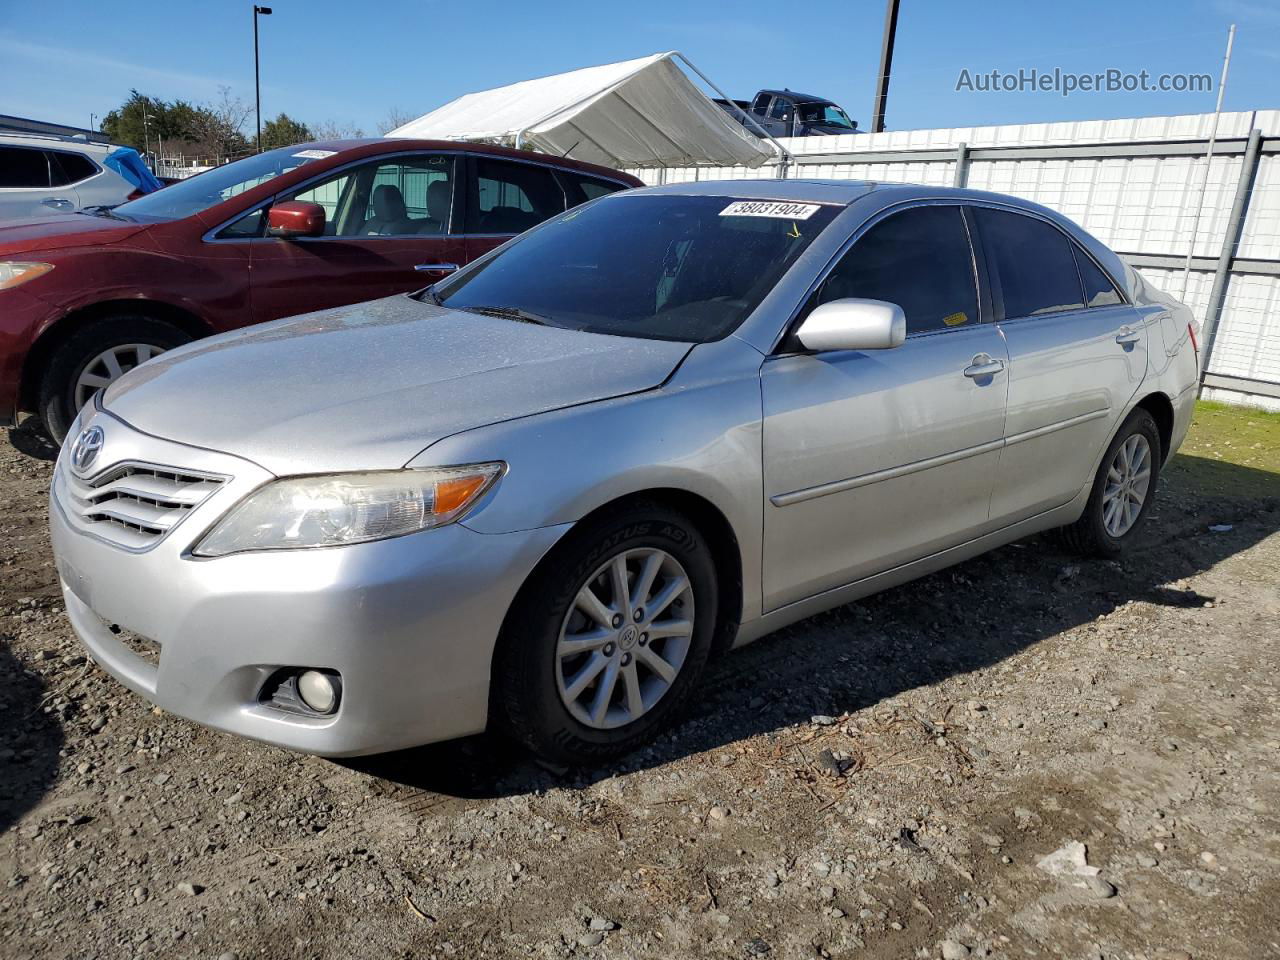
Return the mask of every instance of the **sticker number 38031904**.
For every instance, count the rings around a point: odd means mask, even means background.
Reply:
[[[775,201],[736,201],[731,203],[720,212],[720,216],[764,217],[797,220],[805,220],[812,216],[821,206],[817,204],[811,204]]]

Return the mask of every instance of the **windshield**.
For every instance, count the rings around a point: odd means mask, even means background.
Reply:
[[[801,121],[805,123],[846,128],[851,130],[855,129],[855,125],[848,117],[842,109],[834,104],[813,103],[799,104],[798,108]]]
[[[598,333],[702,343],[727,336],[750,314],[788,268],[842,208],[832,205],[680,195],[615,196],[564,213],[538,230],[514,241],[494,258],[435,287],[433,299],[448,306]]]
[[[158,221],[180,219],[197,213],[313,160],[331,156],[335,152],[294,146],[266,152],[215,168],[114,208],[113,214],[140,221]]]

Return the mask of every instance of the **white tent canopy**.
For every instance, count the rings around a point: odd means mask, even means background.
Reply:
[[[386,136],[479,141],[523,147],[617,168],[700,165],[756,167],[775,156],[773,149],[747,131],[702,93],[672,59],[683,56],[674,50],[633,60],[586,68],[466,95],[389,132]]]

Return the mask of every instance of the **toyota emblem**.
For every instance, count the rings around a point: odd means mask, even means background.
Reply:
[[[99,426],[92,426],[83,430],[77,438],[71,450],[71,464],[77,473],[84,474],[92,467],[104,443],[104,432]]]

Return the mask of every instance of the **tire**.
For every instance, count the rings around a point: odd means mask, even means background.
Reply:
[[[41,379],[38,401],[38,412],[47,432],[58,444],[63,441],[84,399],[78,386],[89,365],[109,350],[135,344],[151,348],[154,354],[188,343],[192,338],[180,329],[166,322],[145,316],[121,313],[108,315],[75,332],[56,348],[50,357]],[[122,368],[127,371],[129,364],[121,363]]]
[[[657,504],[632,504],[596,518],[574,532],[547,557],[521,591],[506,620],[494,658],[494,723],[540,758],[554,765],[595,765],[617,758],[651,740],[679,713],[699,679],[711,651],[717,616],[717,583],[711,552],[699,530],[685,516]],[[619,616],[612,586],[616,559],[621,556],[628,576],[627,593],[639,591],[651,560],[653,586],[644,599],[660,605],[662,593],[679,589],[681,571],[689,586],[656,612],[632,610],[619,626],[604,627],[600,621]],[[656,634],[678,627],[692,610],[688,636],[647,637],[646,624]],[[600,602],[595,619],[584,614],[579,593],[588,589]],[[562,630],[570,643],[589,636],[593,649],[567,654],[561,644]],[[593,720],[600,692],[611,674],[614,680],[604,714]],[[674,676],[666,679],[650,668],[655,655],[665,664],[677,663]],[[569,684],[588,675],[595,676],[577,696]],[[604,645],[597,635],[613,637]]]
[[[1163,454],[1159,430],[1152,416],[1144,409],[1136,409],[1123,423],[1106,451],[1094,480],[1090,496],[1082,516],[1075,523],[1061,529],[1061,538],[1066,546],[1081,554],[1107,558],[1119,556],[1141,526],[1156,495]],[[1122,450],[1130,443],[1134,445],[1131,449],[1141,451],[1145,442],[1148,478],[1136,516],[1117,530],[1116,521],[1109,526],[1110,506],[1108,491],[1115,488],[1113,469]]]

